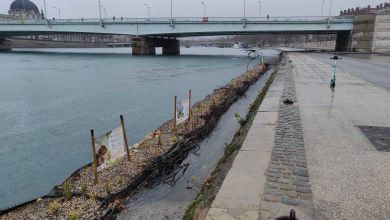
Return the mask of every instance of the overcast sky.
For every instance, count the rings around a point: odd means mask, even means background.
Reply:
[[[147,11],[145,3],[149,4],[152,17],[166,17],[170,16],[170,0],[101,0],[102,4],[106,9],[107,17],[147,17]],[[261,0],[262,6],[262,15],[279,16],[317,16],[321,14],[321,10],[322,0]],[[98,17],[98,0],[46,0],[47,6],[48,17],[58,17],[58,11],[52,7],[60,8],[61,12],[62,18]],[[230,17],[243,16],[243,4],[244,0],[203,0],[205,3],[207,16]],[[187,17],[198,17],[203,16],[203,11],[202,0],[173,0],[173,10],[174,16]],[[370,5],[374,6],[386,0],[333,0],[333,15],[339,14],[339,11],[351,7],[365,6]],[[248,17],[254,17],[259,15],[259,5],[258,0],[246,0],[246,13]],[[1,0],[0,13],[5,15],[8,11],[10,5],[13,0]],[[324,15],[329,13],[330,0],[325,0]],[[43,0],[32,0],[39,8],[43,7]]]

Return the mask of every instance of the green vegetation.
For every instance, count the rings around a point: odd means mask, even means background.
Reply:
[[[74,211],[71,211],[68,215],[68,219],[71,220],[77,220],[79,216],[78,212]]]
[[[244,126],[248,119],[246,118],[242,118],[239,112],[236,112],[235,115],[236,118],[238,122],[239,122],[241,126]]]
[[[109,195],[111,194],[111,186],[109,182],[107,182],[109,181],[105,182],[105,187],[104,185],[105,188],[105,190],[108,196]]]
[[[174,143],[176,143],[178,139],[177,136],[173,136],[172,138],[171,136],[171,141]]]
[[[65,182],[64,185],[64,196],[66,201],[68,201],[72,199],[72,186],[70,181],[69,180]]]
[[[81,185],[81,193],[85,194],[86,192],[87,194],[88,187],[86,183],[84,182],[82,182]]]
[[[124,183],[124,178],[121,176],[119,176],[117,180],[117,182],[120,186],[121,185]]]
[[[92,192],[90,193],[89,194],[89,198],[92,200],[96,200],[97,195],[96,192]]]
[[[197,219],[202,212],[200,211],[205,210],[207,213],[207,210],[211,205],[223,182],[225,177],[232,165],[233,161],[242,145],[251,126],[259,108],[267,92],[275,77],[276,70],[270,77],[266,84],[262,90],[259,94],[254,102],[250,107],[249,111],[246,118],[242,118],[239,113],[234,114],[241,126],[239,130],[236,133],[231,143],[226,145],[223,157],[220,160],[217,166],[208,179],[203,185],[192,204],[188,207],[185,214],[183,218],[184,220],[188,220]]]
[[[57,216],[60,208],[60,204],[56,201],[53,201],[55,202],[50,203],[48,208],[48,212],[53,216]]]

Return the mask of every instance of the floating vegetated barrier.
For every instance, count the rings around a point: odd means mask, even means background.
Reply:
[[[121,209],[120,203],[133,193],[156,182],[162,182],[168,184],[174,184],[186,170],[186,164],[181,164],[189,153],[197,147],[199,142],[209,135],[213,130],[222,114],[227,111],[232,104],[245,94],[246,90],[260,78],[268,69],[268,64],[259,64],[252,69],[232,80],[225,86],[217,89],[211,94],[195,104],[191,109],[191,119],[175,126],[174,119],[162,124],[156,131],[150,133],[141,141],[130,148],[130,162],[126,156],[117,161],[113,166],[99,172],[98,184],[94,183],[94,175],[92,162],[76,171],[62,184],[53,188],[50,194],[1,212],[0,219],[30,219],[71,218],[76,216],[82,219],[111,219],[115,217],[115,213]]]

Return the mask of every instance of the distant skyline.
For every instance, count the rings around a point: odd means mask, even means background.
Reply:
[[[117,17],[127,17],[136,18],[147,17],[148,13],[145,4],[149,4],[151,17],[170,17],[170,0],[101,0],[102,5],[106,10],[108,18]],[[270,15],[271,17],[276,16],[321,16],[322,0],[261,0],[262,8],[262,16]],[[47,8],[48,18],[54,17],[58,18],[58,11],[54,7],[61,9],[61,18],[93,18],[99,17],[98,0],[46,0]],[[243,16],[243,4],[244,0],[204,0],[206,7],[206,15],[210,17],[239,17]],[[173,16],[182,17],[199,17],[203,16],[203,9],[202,0],[173,0]],[[354,7],[365,7],[370,4],[373,7],[386,1],[376,0],[333,0],[332,15],[338,15],[341,10]],[[246,17],[259,17],[259,4],[258,0],[246,0]],[[7,14],[10,5],[14,0],[2,0],[0,7],[0,14]],[[324,9],[324,15],[329,15],[330,0],[325,0]],[[44,0],[31,0],[41,9],[44,5]],[[104,11],[102,8],[102,16],[104,16]]]

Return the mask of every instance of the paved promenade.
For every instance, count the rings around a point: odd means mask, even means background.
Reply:
[[[390,153],[377,150],[375,146],[371,143],[358,126],[367,126],[390,127],[390,95],[389,91],[377,85],[358,78],[347,72],[339,70],[337,76],[337,86],[332,98],[332,93],[329,88],[329,83],[331,76],[330,65],[303,54],[289,54],[294,67],[294,73],[307,155],[310,178],[312,185],[314,204],[314,219],[390,219]],[[373,78],[376,72],[372,72]]]
[[[261,107],[244,144],[237,157],[209,211],[207,219],[272,219],[281,215],[287,215],[290,209],[296,209],[298,219],[390,219],[390,148],[388,139],[390,131],[390,92],[378,84],[371,83],[345,71],[338,70],[336,90],[332,92],[328,86],[332,75],[331,66],[315,57],[301,53],[288,53],[288,59],[292,62],[285,62],[281,67]],[[289,104],[282,103],[288,99],[293,102]]]

